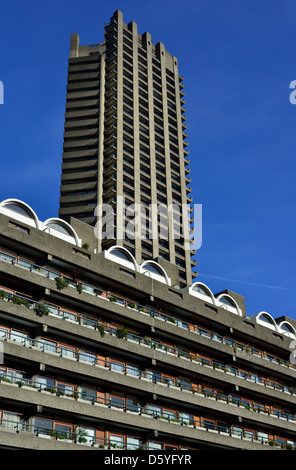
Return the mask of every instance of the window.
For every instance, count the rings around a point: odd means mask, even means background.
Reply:
[[[163,277],[163,273],[156,267],[150,264],[146,264],[143,268],[146,270],[150,271],[155,274],[162,275]]]
[[[42,349],[44,351],[57,352],[57,343],[53,341],[41,339],[42,340],[38,340],[38,347]]]
[[[287,323],[282,323],[280,326],[280,328],[290,333],[296,334],[295,333],[295,332],[292,326],[291,326]]]
[[[69,357],[74,358],[75,356],[75,354],[74,349],[62,346],[60,349],[61,353],[62,356],[65,357]]]
[[[124,437],[122,436],[114,435],[110,434],[110,439],[111,447],[124,448]]]
[[[187,423],[188,424],[193,422],[193,415],[186,413],[181,412],[180,414],[179,412],[179,416],[182,420],[182,421]]]
[[[190,390],[192,389],[191,382],[189,380],[181,379],[180,378],[179,382],[181,386],[181,389]]]
[[[229,428],[226,423],[218,421],[217,423],[218,429],[218,431],[223,432],[229,432]]]
[[[266,322],[266,323],[273,324],[273,322],[269,316],[264,314],[260,316],[260,319]]]
[[[131,375],[138,376],[139,376],[140,372],[140,369],[138,367],[127,364],[126,367],[126,373]]]
[[[63,394],[72,394],[73,392],[73,386],[62,383],[58,383],[57,381],[57,390]]]
[[[33,417],[34,423],[34,431],[39,433],[40,434],[49,434],[52,429],[53,431],[53,421],[51,420],[40,418]]]
[[[18,371],[8,369],[4,368],[2,369],[0,369],[0,377],[3,376],[4,376],[10,380],[12,381],[19,380],[23,378],[23,373],[22,373]]]
[[[78,430],[78,442],[86,442],[90,444],[92,444],[95,440],[95,431],[94,429],[84,428],[79,427]]]
[[[162,408],[158,406],[149,404],[147,408],[148,414],[150,414],[154,416],[162,416]]]
[[[96,390],[90,389],[84,387],[80,387],[79,389],[80,395],[83,399],[90,401],[95,402],[96,400],[97,395]]]
[[[130,450],[136,450],[142,446],[142,441],[139,439],[132,437],[127,436],[127,449]]]
[[[84,351],[81,351],[79,355],[79,359],[93,364],[96,362],[96,355],[93,353],[88,352]]]
[[[59,437],[67,438],[71,438],[71,433],[72,429],[71,426],[69,426],[62,424],[55,423],[55,425],[54,427],[56,432]]]
[[[7,428],[10,428],[15,430],[18,429],[18,425],[20,422],[20,415],[14,414],[16,413],[11,413],[3,411],[2,421],[4,426]]]
[[[123,373],[124,371],[124,364],[112,361],[111,364],[111,370],[113,370],[118,371]]]
[[[69,235],[72,236],[72,235],[66,228],[61,225],[57,223],[50,223],[46,226],[48,227],[58,231],[65,234],[69,236]]]
[[[176,413],[172,411],[168,410],[164,410],[163,412],[163,416],[170,419],[176,419]]]
[[[268,434],[260,431],[257,432],[257,437],[260,442],[268,442],[269,440],[269,438]]]
[[[115,396],[111,396],[110,402],[111,406],[115,406],[113,407],[124,409],[125,403],[123,398],[120,398]]]
[[[129,410],[137,412],[140,410],[140,407],[137,401],[133,399],[129,398],[126,401],[126,408]]]
[[[243,428],[242,428],[238,426],[233,426],[232,429],[232,434],[238,436],[242,437],[243,435]]]
[[[32,218],[32,216],[28,210],[27,210],[23,207],[14,203],[8,203],[7,205],[6,203],[4,207],[20,214],[26,217]]]
[[[218,300],[221,300],[219,301],[229,306],[234,307],[235,307],[235,305],[233,301],[231,301],[231,299],[224,297],[222,297]]]
[[[111,254],[121,258],[125,260],[131,261],[130,260],[127,254],[126,255],[123,251],[115,249],[111,251]]]
[[[207,296],[210,297],[209,291],[206,288],[199,284],[197,284],[193,286],[192,289],[197,292]]]
[[[10,340],[15,341],[20,343],[24,343],[24,342],[28,337],[28,335],[24,333],[20,332],[16,330],[11,330]]]
[[[149,451],[150,449],[153,450],[161,450],[163,447],[162,443],[155,442],[153,441],[149,441]]]
[[[46,388],[55,388],[55,380],[53,379],[37,376],[38,387],[42,388],[40,389],[42,390]]]

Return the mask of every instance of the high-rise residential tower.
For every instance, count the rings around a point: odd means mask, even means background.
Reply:
[[[80,46],[78,33],[71,36],[66,105],[61,193],[59,216],[67,221],[72,217],[97,227],[99,210],[105,204],[115,209],[107,232],[104,218],[98,232],[98,252],[115,244],[122,245],[130,251],[138,262],[151,258],[165,264],[169,262],[179,267],[179,282],[182,288],[192,282],[193,252],[190,245],[192,234],[192,212],[189,183],[188,156],[183,84],[183,79],[179,74],[177,59],[168,52],[162,43],[153,44],[149,33],[139,34],[135,23],[124,24],[121,11],[116,11],[105,28],[105,40],[99,44]]]
[[[243,296],[227,289],[216,293],[200,281],[190,282],[191,271],[190,250],[186,250],[184,221],[177,220],[178,207],[187,206],[187,161],[183,146],[184,116],[181,110],[182,93],[176,60],[159,44],[153,47],[149,34],[137,35],[135,23],[124,25],[121,13],[116,12],[107,27],[105,43],[93,46],[79,46],[77,34],[72,36],[69,70],[60,217],[41,220],[32,208],[23,201],[11,198],[0,201],[0,450],[107,450],[95,457],[102,465],[138,462],[161,463],[163,452],[175,458],[167,463],[185,462],[177,459],[187,457],[200,463],[202,456],[197,450],[211,451],[211,464],[216,450],[249,450],[296,449],[296,320],[283,315],[275,318],[263,309],[260,313],[248,312]],[[161,201],[164,207],[177,203],[169,218],[184,230],[181,240],[176,239],[169,225],[169,237],[132,237],[133,227],[128,225],[134,214],[121,212],[123,196],[127,207],[134,203],[146,208]],[[114,231],[109,240],[101,239],[96,212],[104,204],[113,210],[107,215]],[[132,451],[126,458],[114,449]],[[165,228],[163,213],[159,215],[159,227]],[[152,229],[144,212],[145,230]],[[123,238],[119,231],[126,224]]]

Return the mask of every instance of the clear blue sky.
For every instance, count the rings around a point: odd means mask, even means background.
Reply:
[[[289,83],[296,78],[295,52],[296,36],[296,5],[294,0],[207,0],[183,1],[167,0],[143,2],[133,0],[103,1],[81,0],[44,2],[29,0],[22,2],[14,0],[1,5],[0,28],[1,41],[0,56],[0,78],[5,88],[5,104],[0,106],[0,139],[1,171],[0,201],[11,196],[30,204],[41,220],[58,215],[58,208],[67,69],[70,33],[79,32],[81,45],[103,41],[104,25],[116,9],[123,11],[125,22],[136,21],[139,33],[150,32],[154,43],[162,41],[169,52],[178,58],[180,71],[184,78],[194,202],[203,205],[203,244],[197,253],[199,280],[207,284],[214,293],[227,288],[245,296],[248,314],[253,315],[264,309],[275,318],[284,314],[296,320],[295,254],[296,208],[295,180],[296,168],[295,157],[296,107],[289,102]]]

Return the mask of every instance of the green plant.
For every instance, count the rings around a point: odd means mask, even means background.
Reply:
[[[294,450],[294,446],[291,444],[284,444],[283,447],[283,449],[288,450]]]
[[[111,302],[117,302],[117,298],[115,296],[111,296],[110,299]]]
[[[4,382],[11,383],[11,380],[3,376],[1,376],[1,382]]]
[[[135,308],[135,303],[130,302],[126,305],[128,305],[128,307],[133,308]]]
[[[43,303],[38,303],[36,304],[35,305],[34,310],[38,316],[44,316],[48,315],[50,311],[47,305]]]
[[[145,307],[141,307],[140,309],[139,307],[139,311],[145,313],[149,313],[149,312]]]
[[[68,287],[69,283],[69,281],[65,279],[59,278],[61,277],[56,277],[55,280],[57,289],[59,290],[63,290],[61,289]]]
[[[5,292],[4,291],[0,291],[0,299],[7,300],[5,299],[9,299],[9,295]]]
[[[78,442],[83,443],[87,442],[87,435],[88,437],[87,431],[83,428],[79,428],[78,431],[77,435],[78,439]]]
[[[125,339],[127,338],[128,332],[125,328],[121,328],[123,329],[119,329],[116,331],[116,335],[118,338]]]
[[[89,244],[85,242],[85,243],[82,244],[82,248],[88,250],[89,250]]]
[[[105,335],[105,330],[103,326],[101,325],[99,325],[98,328],[99,334],[100,332],[101,337],[104,337]]]
[[[19,305],[23,305],[27,308],[31,307],[30,306],[29,302],[27,300],[23,299],[22,299],[19,297],[15,295],[14,295],[12,299],[12,302],[15,304]]]
[[[269,440],[269,442],[268,442],[270,446],[274,447],[279,446],[279,443],[274,440]]]
[[[83,287],[81,283],[77,283],[76,286],[76,288],[79,294],[81,294],[83,290]]]

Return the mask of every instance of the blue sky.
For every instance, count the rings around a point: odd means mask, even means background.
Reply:
[[[169,52],[178,58],[180,71],[184,78],[192,182],[194,202],[203,205],[203,243],[197,254],[198,279],[208,285],[214,293],[229,289],[244,295],[248,314],[253,315],[263,310],[275,317],[286,315],[296,320],[296,291],[294,270],[295,258],[296,205],[295,182],[296,167],[295,156],[296,106],[289,102],[289,83],[296,78],[295,54],[296,34],[296,5],[294,0],[200,0],[179,2],[172,0],[141,2],[133,0],[85,1],[53,1],[48,3],[30,0],[23,2],[13,0],[1,6],[0,29],[1,40],[0,57],[0,80],[4,83],[5,101],[0,107],[1,200],[11,197],[22,199],[33,208],[41,220],[58,215],[58,208],[67,69],[70,33],[79,32],[81,45],[103,41],[104,26],[117,8],[123,12],[125,22],[136,21],[139,33],[150,32],[154,43],[162,41]]]

